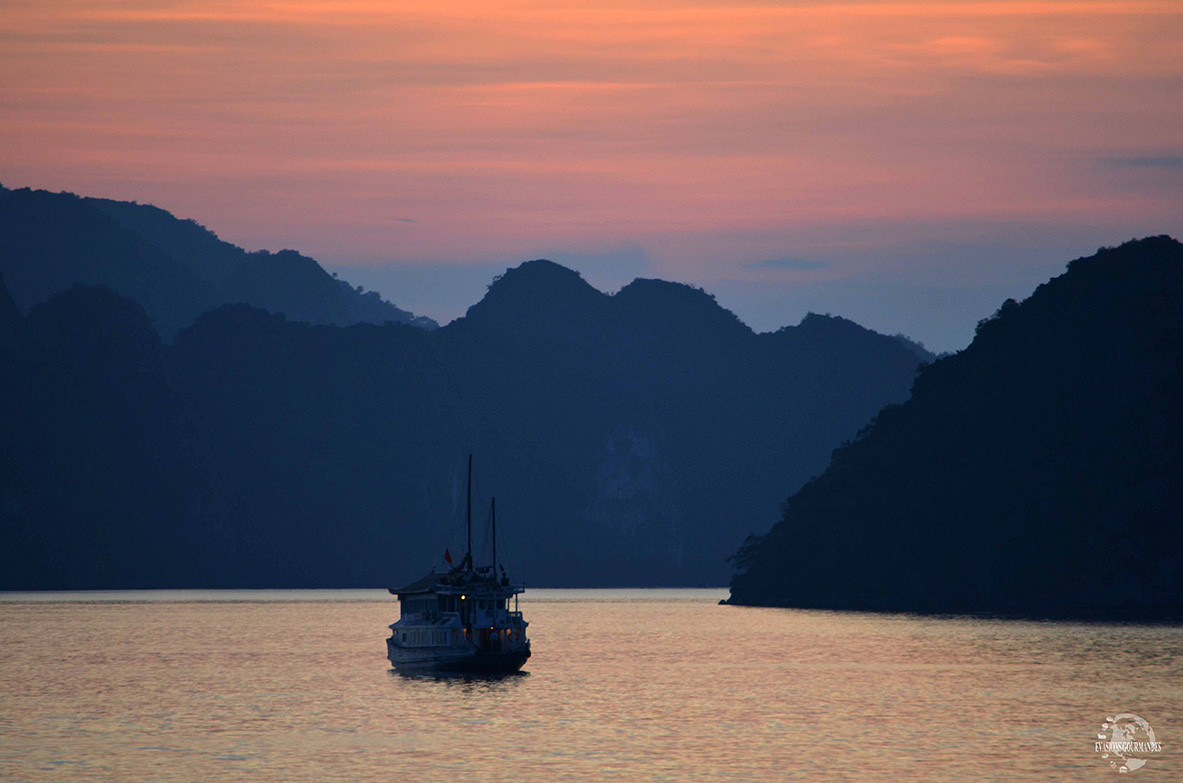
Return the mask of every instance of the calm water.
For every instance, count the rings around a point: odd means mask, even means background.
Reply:
[[[74,594],[51,596],[0,596],[0,780],[514,781],[1115,780],[1120,776],[1093,751],[1093,740],[1108,712],[1135,712],[1148,720],[1166,749],[1126,778],[1183,781],[1183,628],[919,618],[716,606],[724,591],[532,591],[523,602],[535,649],[526,675],[494,681],[407,679],[392,673],[385,658],[386,625],[397,618],[393,599],[377,591]]]

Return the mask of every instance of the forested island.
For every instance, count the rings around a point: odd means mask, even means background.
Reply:
[[[835,451],[828,469],[789,498],[779,522],[766,534],[749,538],[735,556],[730,603],[838,609],[1072,617],[1183,618],[1183,361],[1183,245],[1167,236],[1132,241],[1071,262],[1066,273],[1041,286],[1025,302],[1005,301],[995,315],[981,322],[969,348],[922,368],[906,402],[887,406],[854,440]]]

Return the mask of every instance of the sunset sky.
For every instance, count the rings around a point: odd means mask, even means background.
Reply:
[[[0,0],[0,183],[155,203],[249,249],[294,247],[406,308],[446,321],[477,300],[492,276],[530,257],[548,257],[578,268],[590,282],[610,292],[637,275],[699,284],[760,331],[795,322],[809,309],[843,315],[884,332],[906,332],[938,350],[964,347],[976,323],[1008,296],[1024,296],[1073,258],[1145,233],[1183,235],[1183,1],[1047,2],[686,2],[397,2]]]

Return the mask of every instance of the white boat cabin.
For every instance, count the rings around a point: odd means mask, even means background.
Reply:
[[[439,574],[434,572],[410,585],[390,592],[396,593],[400,604],[400,619],[390,626],[395,644],[403,648],[451,646],[456,647],[473,647],[477,650],[493,652],[516,649],[526,642],[526,624],[517,606],[517,597],[524,589],[523,585],[511,584],[507,579],[495,580],[487,569],[467,573]]]

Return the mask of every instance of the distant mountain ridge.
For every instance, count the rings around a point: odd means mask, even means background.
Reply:
[[[837,318],[816,315],[778,333],[756,334],[701,289],[642,279],[608,296],[570,270],[540,259],[506,271],[466,316],[432,332],[396,323],[342,327],[298,323],[247,305],[225,305],[201,314],[167,345],[149,329],[145,308],[98,286],[74,287],[33,307],[0,348],[0,373],[12,378],[0,407],[0,589],[136,587],[313,587],[381,585],[419,576],[448,546],[457,554],[464,458],[476,454],[479,520],[496,493],[505,559],[533,585],[579,586],[720,584],[728,573],[722,557],[757,520],[770,516],[787,493],[821,470],[834,446],[853,435],[882,405],[906,398],[919,359],[897,340]]]
[[[662,280],[637,278],[614,294],[603,293],[588,283],[576,272],[545,259],[535,259],[508,270],[491,284],[485,298],[468,309],[464,321],[467,328],[478,328],[525,337],[544,337],[578,340],[618,339],[630,329],[637,334],[653,335],[668,329],[676,329],[684,336],[691,332],[716,335],[721,339],[751,338],[755,333],[733,313],[718,305],[713,296],[690,285]]]
[[[789,498],[780,521],[765,535],[751,537],[735,556],[731,603],[842,609],[938,612],[975,612],[1062,617],[1183,618],[1183,244],[1162,235],[1132,242],[1072,261],[1066,273],[1039,287],[1024,303],[1007,300],[993,317],[983,320],[970,347],[921,369],[907,403],[886,407],[854,441],[835,451],[828,469]]]
[[[342,325],[391,321],[430,329],[438,326],[433,320],[414,315],[330,275],[314,260],[288,249],[274,254],[264,251],[250,253],[225,241],[192,220],[180,220],[159,207],[28,189],[10,190],[0,187],[0,270],[18,307],[24,311],[75,284],[102,284],[141,303],[162,335],[169,339],[198,315],[222,304],[244,303],[284,314],[292,320]]]

